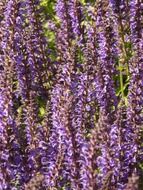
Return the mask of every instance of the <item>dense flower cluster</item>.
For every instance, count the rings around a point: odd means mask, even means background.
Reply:
[[[40,4],[43,0],[1,0],[0,5],[0,190],[28,190],[32,189],[47,190],[100,190],[104,189],[113,190],[136,190],[143,187],[139,184],[142,179],[143,155],[143,83],[143,36],[142,19],[143,5],[141,0],[100,0],[88,3],[78,0],[57,0],[54,4],[55,19],[48,20],[49,24],[46,31],[53,34],[54,48],[50,44],[50,40],[45,36],[44,25],[45,18]]]

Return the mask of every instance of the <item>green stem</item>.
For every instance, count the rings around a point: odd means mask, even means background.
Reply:
[[[123,81],[123,77],[121,69],[120,68],[120,85],[122,97],[124,100],[124,87],[123,89],[124,86]],[[119,60],[119,67],[121,68],[121,64]]]

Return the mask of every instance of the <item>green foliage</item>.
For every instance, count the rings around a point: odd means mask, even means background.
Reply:
[[[52,20],[54,17],[55,13],[54,6],[56,1],[54,0],[42,0],[41,3],[41,7],[43,7],[44,12],[46,16],[46,18]]]

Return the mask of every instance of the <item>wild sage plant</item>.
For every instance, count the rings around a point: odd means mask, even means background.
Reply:
[[[142,111],[143,105],[143,71],[142,67],[143,61],[142,53],[143,47],[142,11],[143,7],[141,0],[101,0],[94,1],[72,0],[61,0],[53,1],[53,11],[51,19],[45,14],[43,0],[3,0],[0,4],[0,98],[0,190],[18,189],[22,190],[27,189],[51,190],[57,189],[84,190],[109,189],[113,190],[142,189],[141,185],[143,161],[142,157],[143,153]],[[53,37],[52,44],[49,37],[50,33]]]

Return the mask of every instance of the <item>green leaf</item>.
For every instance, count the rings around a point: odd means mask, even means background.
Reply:
[[[39,112],[40,112],[40,116],[43,117],[45,114],[45,109],[42,107],[40,107]]]

